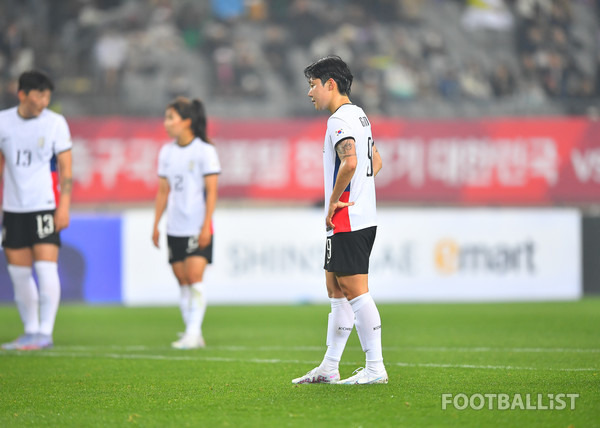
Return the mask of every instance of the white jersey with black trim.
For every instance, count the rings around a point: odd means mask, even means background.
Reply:
[[[72,148],[72,144],[70,132],[66,119],[61,115],[49,110],[44,109],[40,115],[34,118],[25,119],[18,115],[17,107],[0,111],[0,149],[5,159],[3,179],[4,183],[3,206],[4,211],[21,213],[48,210],[56,208],[55,190],[55,182],[52,174],[56,167],[56,160],[55,156]]]
[[[170,188],[167,206],[167,235],[182,237],[194,236],[199,234],[205,217],[205,184],[204,179],[205,175],[219,174],[221,170],[219,159],[214,146],[196,137],[191,143],[185,146],[181,146],[174,142],[166,145],[161,148],[159,155],[158,175],[168,180]]]
[[[374,142],[372,137],[371,124],[363,110],[358,106],[351,104],[344,104],[333,113],[328,120],[323,152],[325,201],[325,215],[327,215],[329,201],[336,181],[339,167],[341,163],[335,148],[338,143],[348,138],[354,138],[357,158],[357,167],[350,183],[342,194],[340,200],[344,202],[354,202],[354,205],[336,211],[332,220],[335,226],[334,230],[328,232],[328,236],[339,233],[359,230],[377,225],[375,186],[373,170],[373,150]]]

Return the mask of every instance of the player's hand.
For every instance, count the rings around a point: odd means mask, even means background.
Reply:
[[[152,239],[153,243],[155,247],[159,248],[159,232],[158,228],[155,228],[153,232]]]
[[[63,208],[62,209],[60,205],[56,210],[54,216],[54,221],[55,231],[58,232],[68,227],[70,222],[70,218],[68,209]]]
[[[337,202],[329,204],[328,213],[326,219],[326,231],[329,231],[335,228],[335,226],[332,222],[332,218],[336,211],[337,211],[342,208],[354,205],[354,202],[343,202],[338,200]]]
[[[198,246],[201,250],[202,249],[206,248],[210,243],[211,239],[211,235],[212,235],[210,227],[203,227],[199,236],[198,237]]]

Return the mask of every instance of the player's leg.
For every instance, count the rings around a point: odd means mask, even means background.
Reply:
[[[340,379],[339,370],[339,363],[354,324],[354,314],[338,283],[334,273],[325,271],[327,289],[331,307],[331,311],[328,316],[327,333],[327,338],[326,342],[327,348],[324,358],[320,365],[303,376],[295,379],[291,382],[298,384],[303,383],[335,383]]]
[[[6,257],[8,272],[13,286],[14,296],[18,311],[24,326],[24,334],[12,342],[6,343],[2,345],[2,349],[16,349],[35,340],[39,332],[39,294],[32,273],[33,253],[31,248],[6,248],[6,239],[4,251]]]
[[[189,237],[186,241],[186,246],[183,267],[184,274],[186,281],[190,286],[190,300],[188,316],[188,320],[185,333],[181,339],[172,345],[179,349],[191,349],[204,347],[205,343],[202,333],[202,325],[207,306],[206,297],[202,281],[206,266],[212,261],[212,238],[210,244],[204,248],[198,248],[197,237]]]
[[[191,290],[190,285],[187,281],[185,274],[185,269],[183,261],[179,261],[171,263],[172,270],[178,282],[180,292],[179,305],[183,321],[185,326],[187,326],[189,319],[189,312],[191,297]]]
[[[366,354],[366,368],[355,375],[339,383],[387,383],[388,378],[383,363],[381,339],[381,320],[379,312],[369,292],[368,276],[369,266],[369,259],[376,235],[376,227],[371,227],[354,232],[335,234],[332,267],[331,271],[336,272],[336,278],[354,313],[356,328],[363,350]]]
[[[348,384],[363,383],[387,383],[388,377],[383,362],[381,338],[381,320],[379,312],[375,303],[368,290],[368,274],[357,274],[355,275],[338,275],[337,280],[348,299],[354,313],[356,328],[362,348],[366,355],[366,364],[364,369],[353,376],[340,382]]]
[[[186,330],[189,323],[191,299],[191,290],[190,283],[186,275],[184,262],[187,254],[188,241],[188,237],[176,237],[167,235],[167,240],[169,259],[173,273],[177,280],[179,285],[180,294],[179,305]],[[182,340],[185,334],[180,334],[179,339],[171,344],[174,348],[180,348]]]
[[[38,343],[35,349],[49,348],[53,346],[52,336],[56,317],[60,302],[61,290],[57,264],[59,252],[59,246],[52,243],[38,243],[33,246],[34,267],[37,275],[39,288],[39,303],[40,323]]]
[[[354,314],[350,305],[342,290],[334,273],[330,272],[326,272],[326,281],[331,307],[331,311],[328,317],[327,338],[327,350],[321,366],[326,372],[339,371],[339,364],[345,347],[354,325]]]
[[[184,263],[186,275],[190,284],[190,305],[189,322],[184,335],[190,338],[190,343],[196,343],[198,348],[205,345],[202,332],[202,327],[207,305],[206,294],[204,289],[203,280],[204,272],[210,260],[203,256],[193,255],[186,258]]]

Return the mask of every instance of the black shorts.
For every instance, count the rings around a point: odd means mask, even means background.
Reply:
[[[326,244],[324,269],[329,272],[348,275],[361,274],[367,274],[369,270],[369,259],[376,235],[377,226],[367,228],[351,232],[344,232],[327,237]]]
[[[198,236],[184,237],[178,237],[167,235],[169,259],[170,264],[177,262],[184,261],[187,257],[194,256],[200,256],[205,258],[209,264],[212,263],[213,249],[213,239],[214,235],[211,235],[211,239],[209,245],[204,248],[198,248]]]
[[[35,212],[19,213],[3,212],[2,243],[3,247],[8,248],[16,249],[20,248],[31,247],[36,244],[48,243],[60,246],[61,244],[59,233],[55,231],[54,222],[54,215],[55,209]]]

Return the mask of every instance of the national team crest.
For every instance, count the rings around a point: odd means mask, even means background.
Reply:
[[[45,138],[43,137],[39,137],[38,140],[38,147],[44,147],[45,142]]]
[[[336,131],[336,136],[338,136],[338,137],[344,134],[344,133],[343,129],[340,129]]]

